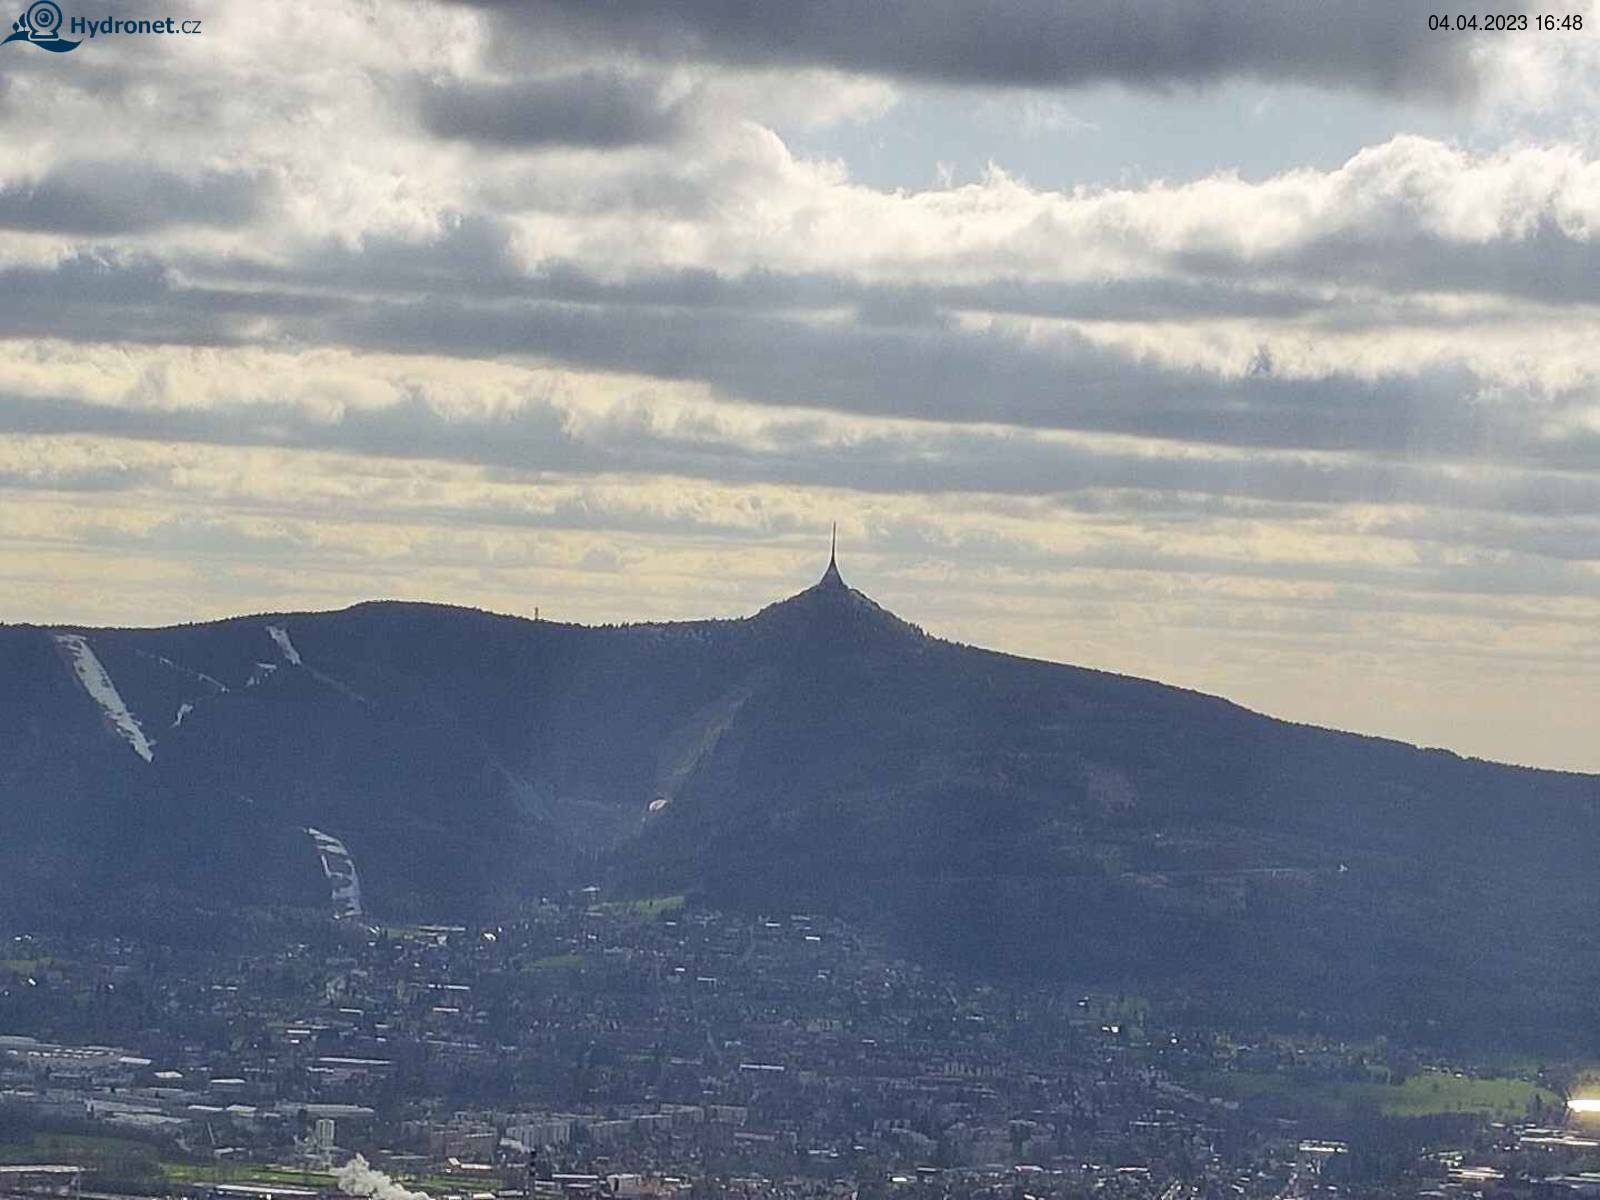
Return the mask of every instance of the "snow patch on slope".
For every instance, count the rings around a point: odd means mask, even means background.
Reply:
[[[67,633],[52,633],[52,639],[65,655],[82,687],[98,705],[116,733],[126,741],[136,753],[148,763],[153,761],[153,745],[117,690],[109,674],[82,635]]]
[[[173,728],[178,728],[182,723],[185,717],[193,711],[194,707],[192,703],[186,701],[180,705],[171,726]]]
[[[267,624],[266,629],[273,642],[277,645],[287,662],[296,666],[302,666],[303,662],[300,655],[292,643],[285,628]]]
[[[304,831],[311,837],[316,846],[325,875],[330,885],[335,918],[361,917],[362,913],[360,884],[355,865],[344,844],[338,837],[307,826]]]

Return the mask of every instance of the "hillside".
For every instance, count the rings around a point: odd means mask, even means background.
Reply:
[[[332,613],[276,614],[149,631],[0,626],[0,902],[37,918],[114,922],[143,903],[224,907],[283,902],[386,917],[487,917],[522,898],[598,881],[615,893],[691,892],[713,903],[764,912],[818,906],[878,924],[908,950],[985,976],[1109,981],[1277,1015],[1306,1011],[1475,1036],[1578,1042],[1596,1038],[1593,855],[1600,843],[1600,778],[1502,766],[1274,720],[1193,691],[937,641],[847,586],[832,563],[820,583],[745,620],[587,628],[421,604],[371,603]]]

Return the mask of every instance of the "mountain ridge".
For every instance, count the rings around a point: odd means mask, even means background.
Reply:
[[[982,974],[1203,982],[1206,993],[1251,991],[1291,1009],[1346,978],[1372,990],[1340,1003],[1371,1017],[1399,996],[1428,999],[1480,1026],[1537,1010],[1544,1025],[1578,1025],[1592,975],[1595,904],[1588,865],[1600,843],[1600,776],[1494,763],[1384,738],[1286,721],[1197,690],[932,638],[847,584],[833,561],[818,583],[743,618],[587,626],[417,601],[369,601],[327,612],[276,612],[150,629],[0,625],[0,900],[39,910],[137,892],[229,907],[265,903],[334,906],[346,866],[360,875],[359,897],[376,915],[490,917],[531,897],[598,880],[614,892],[685,892],[731,908],[824,907],[881,925],[908,950]],[[1440,1000],[1465,979],[1502,993],[1494,1004]]]
[[[544,626],[572,630],[616,631],[689,630],[704,627],[723,627],[759,619],[818,589],[820,582],[744,616],[663,619],[600,623],[561,620],[449,602],[376,596],[333,608],[265,610],[203,620],[146,625],[105,625],[27,621],[0,622],[0,631],[29,630],[44,633],[118,634],[165,633],[274,620],[327,618],[385,609],[431,611],[487,618],[528,626]],[[934,642],[1026,663],[1032,663],[1185,693],[1232,706],[1245,713],[1291,727],[1397,745],[1423,753],[1448,755],[1466,762],[1599,780],[1600,773],[1473,754],[1443,746],[1408,741],[1399,736],[1301,720],[1250,706],[1223,693],[1146,676],[990,647],[932,634],[878,604],[858,588],[847,589],[901,625]]]

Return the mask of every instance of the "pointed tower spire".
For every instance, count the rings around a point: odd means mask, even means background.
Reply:
[[[845,586],[837,566],[836,556],[837,548],[837,522],[834,522],[832,528],[829,563],[821,581],[822,584],[835,586],[841,588]]]

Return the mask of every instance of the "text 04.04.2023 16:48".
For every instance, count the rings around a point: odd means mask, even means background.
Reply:
[[[1585,21],[1581,14],[1541,14],[1531,15],[1524,13],[1467,13],[1441,14],[1435,13],[1428,16],[1428,29],[1435,31],[1502,31],[1513,32],[1533,30],[1538,31],[1581,31]]]

